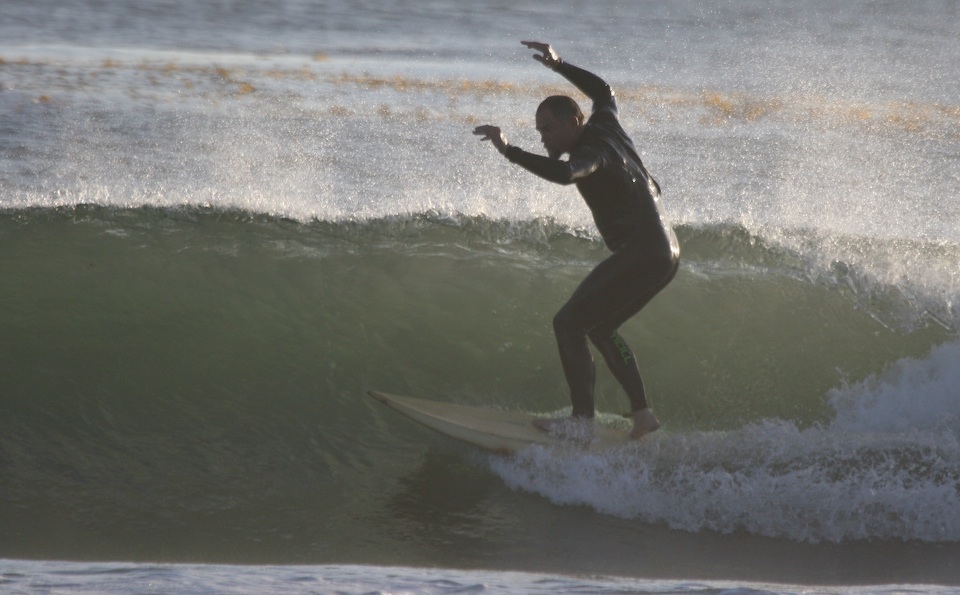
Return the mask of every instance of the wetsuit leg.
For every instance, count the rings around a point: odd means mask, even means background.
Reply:
[[[650,255],[639,247],[628,244],[600,263],[584,280],[554,319],[554,326],[565,376],[570,387],[574,416],[589,417],[594,415],[595,366],[587,342],[588,335],[631,400],[632,409],[637,410],[647,407],[643,383],[633,353],[616,331],[620,325],[638,312],[661,290],[671,281],[677,270],[678,262],[675,257],[664,255]]]

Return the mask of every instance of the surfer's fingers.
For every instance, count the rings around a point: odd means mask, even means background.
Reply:
[[[474,128],[473,134],[477,135],[481,135],[485,137],[480,140],[492,140],[493,137],[500,134],[501,130],[498,127],[490,125],[484,125]]]
[[[522,44],[529,48],[542,53],[542,55],[535,55],[531,57],[545,66],[552,68],[556,65],[559,60],[559,56],[549,43],[546,43],[534,41],[521,41]]]

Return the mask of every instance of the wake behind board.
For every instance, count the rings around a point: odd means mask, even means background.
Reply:
[[[556,438],[534,427],[531,422],[537,417],[530,414],[500,410],[393,395],[371,390],[370,396],[400,413],[439,433],[493,452],[508,454],[532,445],[555,446],[572,445],[571,441]],[[596,425],[594,439],[586,448],[593,451],[602,450],[625,444],[628,440],[628,432]]]

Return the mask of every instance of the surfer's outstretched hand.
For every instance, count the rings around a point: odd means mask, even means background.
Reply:
[[[504,153],[509,145],[505,136],[499,127],[488,125],[482,125],[476,127],[473,132],[474,135],[482,136],[481,141],[485,141],[489,140],[497,149],[500,153]]]
[[[559,56],[550,44],[536,41],[522,41],[520,43],[529,48],[542,53],[542,55],[537,55],[531,56],[536,60],[549,68],[553,69],[560,65],[561,61]]]

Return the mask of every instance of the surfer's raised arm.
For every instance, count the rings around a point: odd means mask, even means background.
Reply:
[[[522,41],[521,43],[531,49],[542,52],[542,55],[534,55],[533,58],[545,66],[565,77],[594,102],[592,112],[596,112],[602,103],[613,101],[614,94],[610,86],[600,77],[590,72],[563,61],[550,44],[533,41]]]

